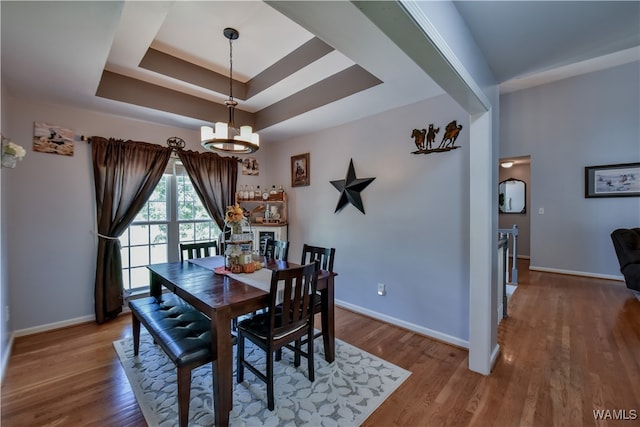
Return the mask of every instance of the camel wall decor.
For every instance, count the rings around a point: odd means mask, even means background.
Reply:
[[[455,143],[463,127],[462,125],[458,125],[456,119],[447,124],[443,132],[441,143],[434,148],[434,142],[435,144],[437,135],[440,131],[440,127],[435,128],[434,124],[429,124],[428,129],[413,129],[411,135],[418,150],[412,152],[412,154],[428,154],[436,152],[444,152],[459,148]]]

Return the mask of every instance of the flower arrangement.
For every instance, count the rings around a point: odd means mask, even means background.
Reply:
[[[240,223],[244,218],[244,210],[237,204],[227,207],[227,209],[225,217],[225,221],[231,223]]]
[[[18,145],[13,142],[10,141],[4,145],[3,149],[4,155],[11,155],[15,157],[19,160],[23,160],[22,159],[26,154],[26,152],[22,146]]]
[[[3,167],[14,168],[17,160],[21,160],[27,154],[23,147],[2,136],[1,138],[2,146],[2,160],[1,162]]]

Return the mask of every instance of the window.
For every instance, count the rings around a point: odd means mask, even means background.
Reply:
[[[179,260],[179,243],[206,241],[216,240],[220,232],[219,227],[211,220],[199,199],[187,174],[178,159],[171,159],[165,173],[152,194],[132,223],[120,238],[124,287],[125,291],[133,291],[148,287],[149,274],[146,265]]]

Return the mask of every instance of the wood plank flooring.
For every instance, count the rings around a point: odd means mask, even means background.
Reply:
[[[520,284],[509,303],[509,317],[499,326],[499,341],[502,352],[491,375],[483,376],[469,371],[467,351],[343,309],[336,309],[336,331],[339,338],[411,371],[413,375],[364,422],[366,427],[393,426],[640,426],[640,303],[621,282],[530,271],[520,262]],[[16,339],[2,387],[1,422],[4,426],[145,426],[144,420],[112,346],[113,341],[131,334],[129,315],[125,315],[105,325],[86,324]],[[601,421],[595,419],[593,409],[609,410]]]

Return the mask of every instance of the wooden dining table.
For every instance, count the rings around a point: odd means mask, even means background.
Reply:
[[[244,282],[241,275],[230,276],[215,273],[215,269],[224,266],[224,256],[214,256],[192,260],[149,265],[150,277],[150,295],[160,296],[164,287],[183,299],[211,319],[211,342],[213,354],[218,355],[212,369],[215,419],[216,426],[227,426],[229,422],[229,413],[232,408],[233,372],[233,337],[231,329],[232,319],[268,306],[269,292]],[[321,313],[325,359],[330,363],[335,360],[334,288],[334,279],[336,273],[320,270],[317,287],[321,297],[322,309]],[[265,268],[273,270],[296,267],[300,264],[264,258]]]

